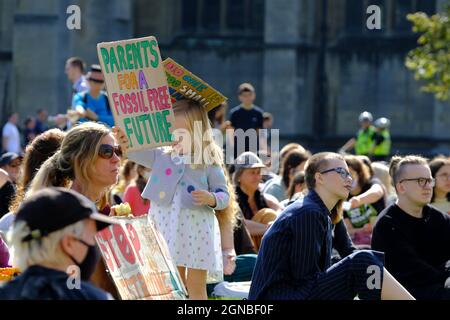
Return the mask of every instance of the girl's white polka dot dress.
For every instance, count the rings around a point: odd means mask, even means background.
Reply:
[[[206,207],[199,207],[195,209],[181,208],[181,189],[185,187],[178,183],[171,205],[165,206],[161,205],[154,201],[152,202],[148,217],[153,220],[155,225],[166,241],[172,258],[177,266],[183,266],[188,268],[204,270],[208,270],[208,276],[207,283],[223,282],[223,267],[221,245],[220,231],[218,222],[214,212]]]

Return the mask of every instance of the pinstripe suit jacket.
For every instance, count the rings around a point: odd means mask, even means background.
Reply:
[[[307,298],[319,275],[330,267],[331,263],[332,237],[332,226],[330,216],[330,212],[316,192],[312,189],[302,202],[297,201],[287,207],[264,236],[253,275],[249,299],[279,299],[283,300],[294,299],[303,299]]]

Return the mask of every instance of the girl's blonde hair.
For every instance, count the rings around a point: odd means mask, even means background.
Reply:
[[[228,227],[233,230],[237,223],[237,215],[239,211],[239,206],[236,200],[235,190],[227,170],[222,165],[225,176],[227,184],[227,190],[229,194],[229,201],[228,205],[225,209],[221,210],[216,210],[216,216],[218,220],[221,229]]]
[[[39,190],[45,187],[53,186],[64,187],[70,187],[72,181],[77,177],[84,186],[88,187],[95,174],[94,169],[94,165],[98,157],[98,153],[101,143],[102,138],[108,135],[110,131],[106,126],[98,123],[90,122],[86,122],[74,127],[68,131],[62,142],[60,150],[51,157],[45,161],[32,181],[27,195],[30,195]]]
[[[194,168],[197,167],[203,167],[206,165],[222,165],[223,161],[222,150],[215,142],[211,126],[206,112],[202,106],[197,102],[189,99],[184,99],[174,103],[173,108],[175,117],[181,117],[185,119],[187,130],[190,136],[191,147],[191,160]],[[201,150],[201,155],[193,154],[197,150]],[[201,131],[197,130],[195,129],[201,126]],[[197,136],[200,132],[201,136]],[[201,161],[198,161],[200,157]]]

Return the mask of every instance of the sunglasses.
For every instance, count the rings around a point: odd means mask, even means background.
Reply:
[[[107,159],[111,159],[115,153],[118,157],[122,157],[123,154],[121,149],[120,145],[116,146],[114,146],[107,144],[102,144],[99,149],[98,154],[101,158]]]
[[[87,80],[93,82],[98,83],[104,83],[104,80],[99,80],[90,78],[90,79]]]
[[[336,167],[338,168],[332,168],[321,172],[319,173],[324,174],[330,172],[334,172],[338,173],[341,177],[342,179],[351,178],[352,178],[351,173],[345,169],[341,167]]]

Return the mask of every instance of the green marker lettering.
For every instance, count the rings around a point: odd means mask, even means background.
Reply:
[[[125,46],[126,54],[126,58],[129,70],[132,70],[134,68],[133,64],[132,60],[133,61],[132,47],[131,44],[126,44]]]
[[[137,140],[140,146],[141,144],[142,146],[143,142],[142,132],[138,121],[135,121],[135,118],[133,117],[132,116],[131,120],[133,127],[134,132]]]
[[[149,133],[147,129],[146,120],[147,120],[149,116],[148,114],[144,114],[139,116],[139,119],[142,124],[144,128],[146,141],[147,141],[147,144],[150,144],[150,140]]]
[[[151,61],[151,63],[152,67],[156,68],[158,66],[159,62],[158,54],[156,50],[157,44],[156,40],[152,40],[150,46],[150,52],[153,56],[155,59]]]
[[[123,121],[125,127],[125,131],[127,135],[129,143],[130,143],[130,148],[133,147],[131,136],[133,132],[131,128],[129,126],[130,122],[130,118],[124,118]]]
[[[118,45],[117,48],[117,52],[120,65],[120,71],[127,70],[128,70],[128,68],[124,57],[125,53],[124,48],[122,46]]]
[[[101,49],[100,47],[101,54],[103,61],[103,63],[105,67],[106,73],[109,73],[109,70],[108,66],[109,60],[108,50],[107,49],[102,47]]]
[[[148,69],[149,65],[148,60],[147,49],[150,45],[148,41],[146,39],[145,41],[141,41],[141,45],[144,53],[145,59],[145,67],[147,67]]]
[[[157,112],[155,115],[157,120],[158,126],[159,134],[161,138],[161,142],[169,141],[168,137],[166,137],[166,132],[164,131],[164,127],[163,118],[161,112]]]
[[[173,137],[171,133],[170,135],[170,130],[171,124],[168,120],[167,118],[170,114],[170,110],[165,110],[163,111],[162,111],[164,126],[166,133],[166,137],[168,137],[168,141],[173,141]]]
[[[135,68],[141,68],[143,67],[141,51],[141,47],[140,49],[141,44],[139,43],[132,43],[132,49],[134,61],[134,64]],[[138,66],[139,63],[139,67]]]
[[[119,71],[119,66],[117,62],[117,59],[115,54],[114,47],[111,47],[110,50],[110,58],[111,72],[114,72],[114,66],[115,66],[117,71]]]

